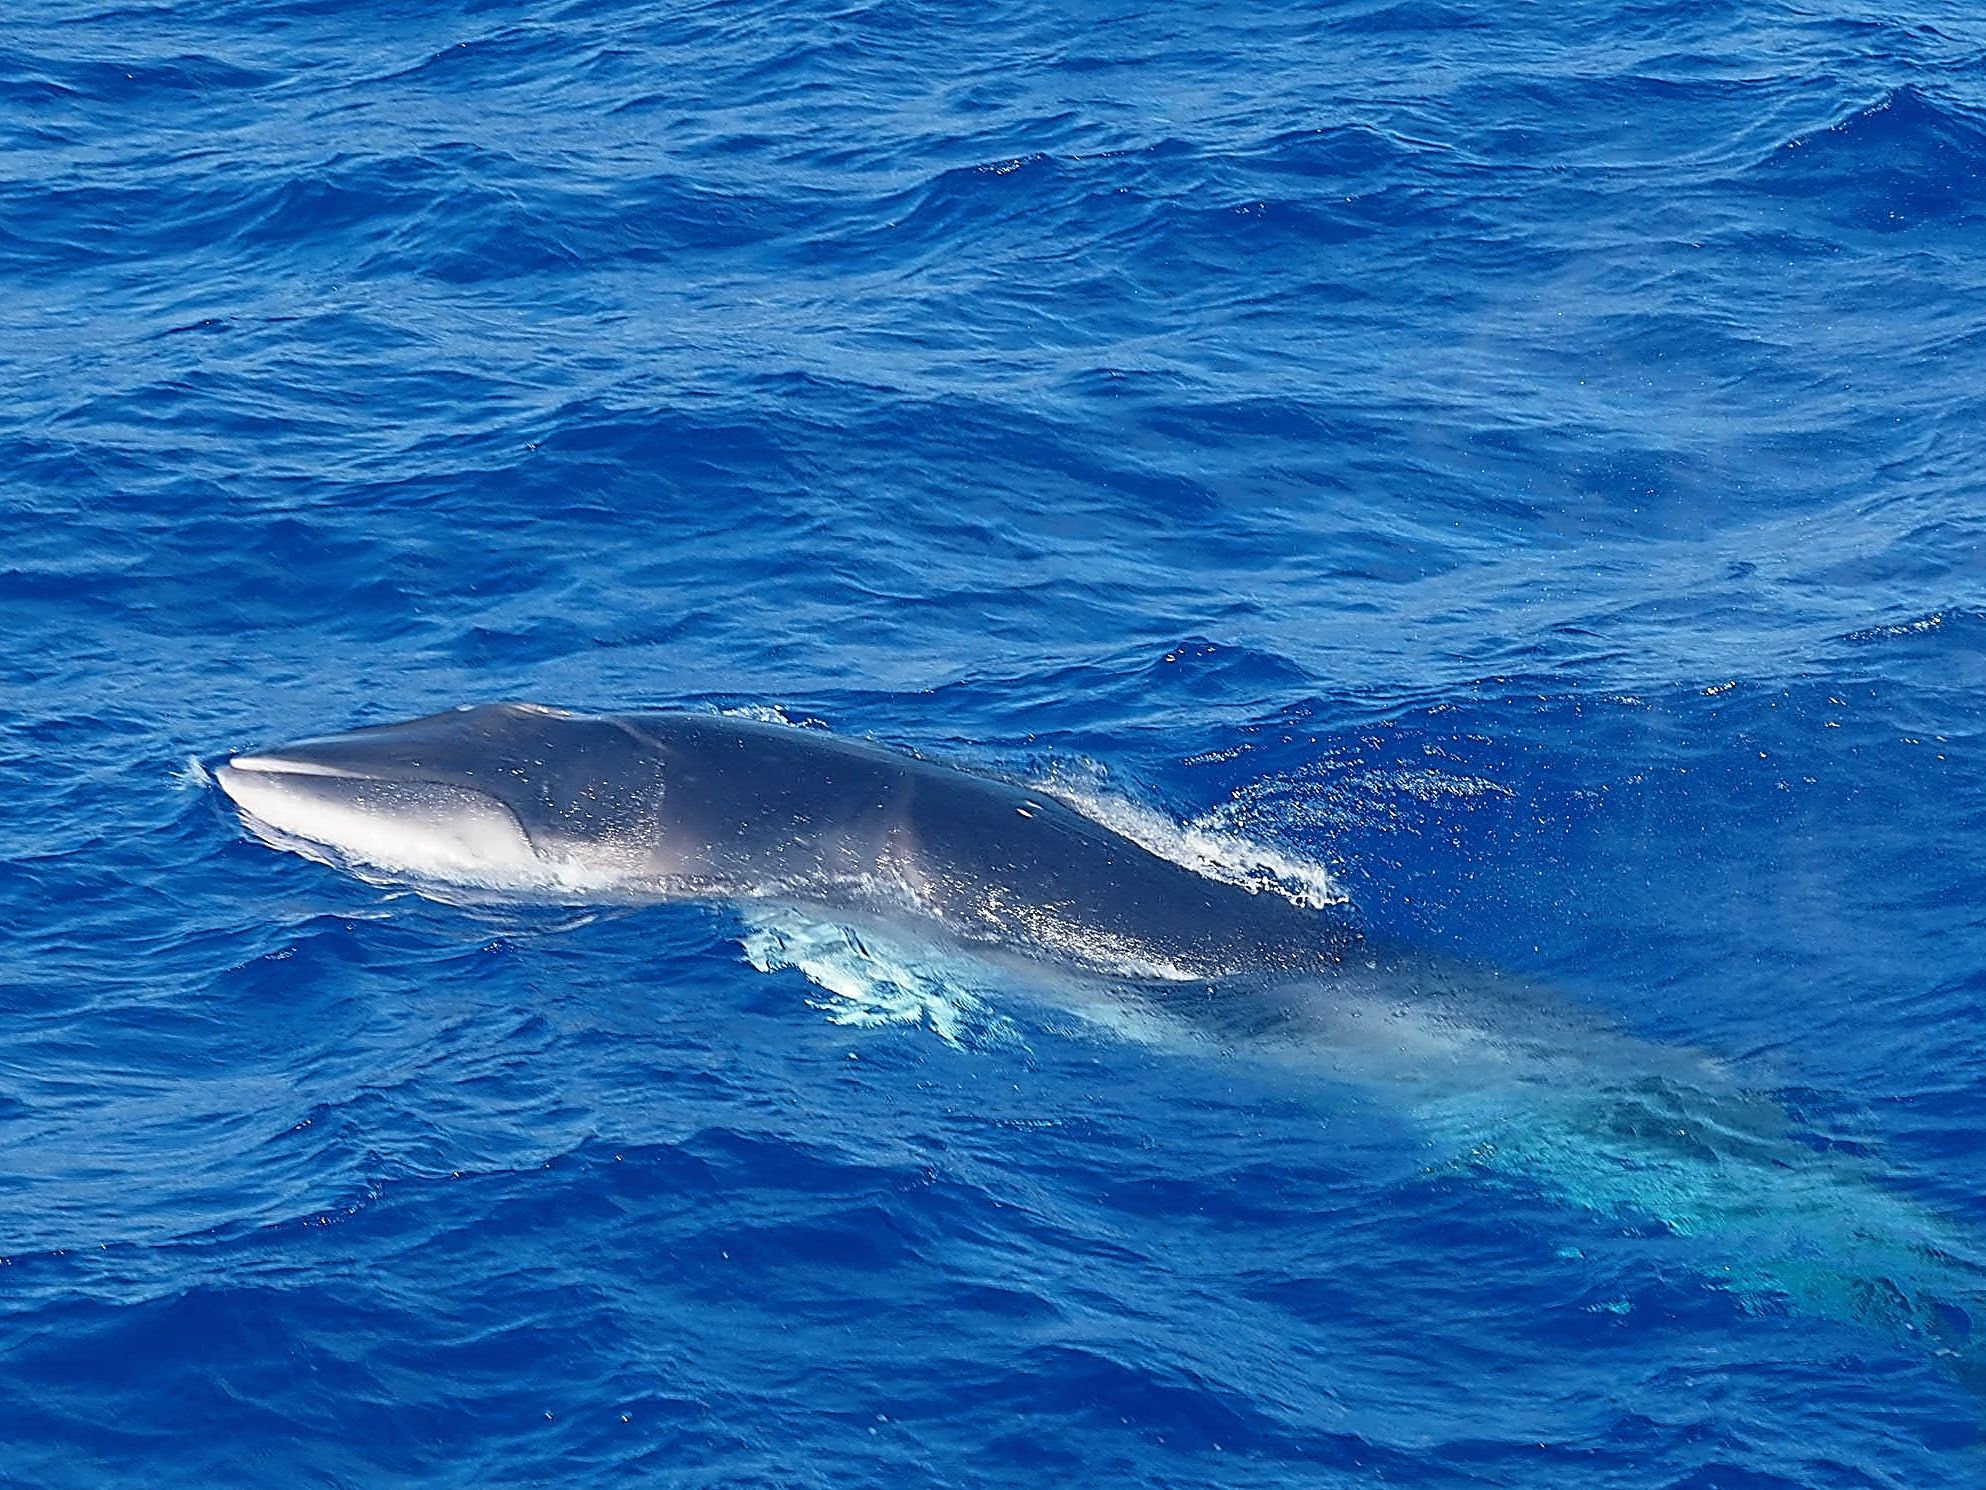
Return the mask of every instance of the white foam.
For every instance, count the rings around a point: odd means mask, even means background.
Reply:
[[[749,906],[744,909],[748,929],[741,941],[748,961],[761,972],[796,969],[830,998],[809,1001],[836,1023],[861,1026],[912,1025],[925,1027],[952,1045],[983,1044],[990,1038],[1011,1038],[1012,1026],[987,1012],[970,971],[922,949],[913,950],[876,935],[781,908]]]
[[[774,705],[753,704],[721,709],[717,711],[720,717],[739,718],[801,730],[826,731],[824,722],[810,716],[799,719],[794,718],[781,709]]]
[[[1135,842],[1151,852],[1202,875],[1256,893],[1271,893],[1314,910],[1347,904],[1349,897],[1324,865],[1261,843],[1232,829],[1220,808],[1182,824],[1154,809],[1103,789],[1101,768],[1091,766],[1088,780],[1076,780],[1068,768],[1058,766],[1036,784],[1093,820]]]
[[[748,963],[762,972],[796,970],[826,996],[808,1001],[836,1024],[866,1027],[911,1026],[924,1028],[953,1046],[1026,1045],[1019,1025],[996,1010],[1021,1004],[1056,1016],[1049,1027],[1067,1038],[1089,1031],[1146,1047],[1206,1052],[1217,1043],[1154,1005],[1141,1003],[1107,984],[1033,965],[1021,969],[923,943],[911,943],[784,908],[743,906],[747,929],[741,941]]]

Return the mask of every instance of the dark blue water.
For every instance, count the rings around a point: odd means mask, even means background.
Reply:
[[[0,1483],[377,1485],[1909,1487],[1986,1484],[1978,1438],[1986,1305],[1986,25],[1969,5],[1634,4],[824,5],[29,3],[0,46]],[[616,915],[459,909],[353,879],[247,840],[192,762],[282,739],[500,697],[600,708],[759,708],[1068,790],[1173,845],[1329,872],[1376,934],[1517,975],[1591,1027],[1521,1080],[1494,1009],[1419,1068],[1411,1045],[1300,1061],[1181,1039],[938,963],[693,904]]]

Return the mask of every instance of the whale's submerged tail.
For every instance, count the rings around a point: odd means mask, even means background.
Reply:
[[[1686,1243],[1692,1269],[1752,1309],[1778,1309],[1870,1327],[1894,1340],[1926,1348],[1968,1381],[1986,1372],[1973,1328],[1986,1306],[1986,1269],[1975,1243],[1930,1210],[1883,1184],[1871,1165],[1820,1150],[1762,1095],[1600,1070],[1575,1086],[1531,1091],[1521,1108],[1483,1090],[1414,1103],[1413,1115],[1460,1152],[1456,1166],[1494,1185],[1516,1188],[1626,1224],[1656,1226]]]
[[[1759,1313],[1787,1311],[1868,1328],[1895,1342],[1927,1352],[1968,1385],[1986,1386],[1986,1269],[1977,1244],[1957,1227],[1882,1182],[1872,1162],[1842,1155],[1766,1095],[1743,1088],[1715,1060],[1611,1031],[1538,999],[1522,982],[1461,963],[1409,958],[1301,987],[1284,978],[1162,988],[1078,981],[1053,991],[1051,1002],[1124,1039],[1202,1053],[1215,1049],[1324,1075],[1333,1085],[1379,1094],[1427,1140],[1436,1169],[1675,1238],[1692,1273]],[[760,969],[796,968],[816,985],[833,1017],[854,1023],[917,1022],[950,1041],[1005,1033],[998,998],[1025,990],[1030,974],[1001,974],[948,951],[763,908],[749,914],[746,955]]]

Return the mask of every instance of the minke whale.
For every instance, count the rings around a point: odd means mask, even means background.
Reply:
[[[1423,1136],[1430,1172],[1461,1172],[1632,1226],[1653,1222],[1685,1245],[1703,1247],[1698,1274],[1759,1310],[1794,1308],[1928,1347],[1963,1379],[1986,1381],[1971,1333],[1986,1294],[1986,1267],[1975,1241],[1795,1126],[1779,1105],[1737,1084],[1710,1058],[1638,1040],[1505,973],[1369,938],[1340,910],[1204,874],[1162,856],[1047,792],[816,730],[702,713],[595,715],[502,702],[235,755],[212,773],[253,833],[275,846],[442,895],[587,904],[691,900],[729,902],[754,918],[810,917],[862,933],[840,946],[859,964],[886,934],[1022,973],[1063,1007],[1114,1016],[1385,1097]],[[861,966],[815,969],[789,947],[760,964],[799,967],[826,987],[861,981]]]
[[[1348,920],[1276,893],[1211,878],[1157,854],[1045,792],[828,733],[730,716],[684,713],[591,715],[532,704],[498,702],[234,756],[214,773],[252,831],[277,846],[430,885],[590,903],[688,899],[770,903],[848,920],[906,923],[959,942],[1123,976],[1184,979],[1329,969],[1358,941]]]

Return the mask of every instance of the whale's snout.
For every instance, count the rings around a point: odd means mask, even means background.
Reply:
[[[213,770],[217,783],[253,832],[275,846],[411,879],[514,893],[595,898],[654,880],[663,788],[660,757],[645,736],[620,722],[526,704],[491,704],[451,710],[399,724],[369,727],[236,755]]]
[[[538,855],[515,814],[501,801],[472,787],[424,778],[417,774],[370,771],[352,762],[336,738],[317,748],[309,744],[236,756],[214,770],[216,784],[236,806],[250,830],[278,846],[315,848],[336,858],[422,878],[501,884],[536,879],[542,872]]]

